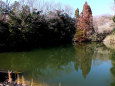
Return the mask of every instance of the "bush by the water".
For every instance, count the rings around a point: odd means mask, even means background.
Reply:
[[[36,9],[32,9],[27,5],[20,5],[19,2],[14,2],[14,4],[8,7],[10,8],[7,9],[3,7],[7,6],[5,4],[2,8],[1,5],[0,13],[0,50],[4,50],[8,49],[9,50],[13,49],[20,50],[29,49],[42,46],[48,46],[64,44],[70,43],[72,42],[72,38],[75,42],[92,41],[97,41],[99,42],[106,38],[106,36],[113,32],[110,30],[103,30],[103,32],[101,33],[99,33],[95,26],[97,26],[96,25],[93,21],[93,19],[92,12],[90,7],[86,2],[83,7],[83,10],[80,15],[79,13],[79,9],[78,9],[75,11],[76,19],[73,18],[67,13],[62,10],[57,10],[49,11],[45,13],[43,11],[39,11]],[[102,25],[100,28],[98,24],[97,24],[98,29],[102,29]],[[105,26],[106,26],[109,24],[110,27],[110,23],[106,23]],[[114,22],[115,18],[115,16],[113,19]],[[112,25],[111,29],[113,27]],[[76,34],[75,32],[76,30]]]
[[[74,19],[70,17],[67,13],[62,12],[58,13],[58,11],[56,12],[51,12],[55,14],[55,16],[51,18],[50,18],[46,15],[42,14],[42,12],[40,11],[36,11],[30,12],[30,11],[29,7],[25,6],[26,7],[22,7],[21,11],[18,13],[17,13],[12,10],[8,14],[9,18],[8,16],[7,22],[2,20],[1,22],[0,20],[0,47],[4,49],[6,48],[4,47],[11,49],[24,49],[36,47],[40,46],[57,45],[65,43],[69,43],[72,42],[72,39],[75,32],[75,28]]]

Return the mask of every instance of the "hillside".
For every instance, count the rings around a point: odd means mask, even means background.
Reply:
[[[112,19],[112,16],[108,15],[103,15],[105,16],[94,16],[93,21],[94,27],[96,32],[100,33],[112,31],[115,27],[115,24]]]

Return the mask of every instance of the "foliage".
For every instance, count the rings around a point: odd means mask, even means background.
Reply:
[[[113,20],[115,23],[115,16],[113,16]]]
[[[84,78],[86,78],[91,69],[91,64],[92,56],[94,53],[92,48],[93,47],[89,47],[89,45],[91,46],[91,44],[81,44],[77,44],[74,46],[75,48],[76,53],[75,62],[76,60],[75,64],[75,68],[78,72],[79,67],[82,71],[82,74]],[[87,45],[88,45],[88,46],[87,47]]]
[[[79,16],[79,9],[77,8],[75,12],[75,15],[77,19]]]
[[[51,19],[48,20],[48,27],[49,29],[47,33],[48,35],[46,36],[50,36],[48,37],[52,39],[50,40],[57,42],[55,41],[59,42],[59,41],[63,43],[66,43],[67,41],[71,41],[71,40],[73,37],[73,35],[75,31],[74,24],[74,20],[66,14],[63,14],[59,15],[59,18],[55,18]],[[52,36],[53,33],[53,38]],[[49,35],[48,33],[49,31]]]
[[[8,50],[12,49],[19,50],[26,49],[30,49],[32,48],[41,46],[58,45],[72,42],[72,39],[75,32],[74,22],[75,22],[73,18],[72,18],[66,13],[64,13],[60,11],[60,13],[56,13],[59,15],[57,15],[52,18],[50,18],[46,15],[42,14],[42,11],[39,11],[33,10],[32,13],[29,7],[30,6],[25,5],[19,8],[18,10],[19,5],[20,4],[17,2],[15,2],[12,9],[8,14],[9,17],[7,21],[9,22],[1,21],[0,26],[5,28],[7,29],[4,29],[0,28],[0,31],[2,30],[4,31],[0,32],[0,36],[0,40],[4,39],[2,43],[6,45]],[[3,33],[4,35],[5,36],[1,36]],[[51,12],[54,13],[56,12]]]
[[[93,33],[94,32],[93,25],[93,21],[92,12],[90,7],[87,3],[86,1],[83,8],[83,10],[77,20],[77,29],[76,34],[78,35],[75,35],[74,40],[74,41],[83,42],[81,41],[86,41],[91,40],[89,38]]]
[[[105,32],[101,33],[95,33],[90,36],[91,41],[96,42],[102,42],[106,37],[106,36],[110,34],[111,33]]]
[[[9,31],[8,24],[4,22],[0,21],[0,44],[2,44],[7,41],[5,40],[7,39],[9,35]]]
[[[81,42],[86,41],[85,34],[84,36],[84,31],[80,30],[82,31],[78,30],[80,31],[77,31],[74,37],[77,38],[73,40],[79,40],[79,42]]]

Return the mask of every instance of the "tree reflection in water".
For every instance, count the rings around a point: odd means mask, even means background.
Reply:
[[[86,78],[91,69],[92,64],[97,65],[101,64],[101,61],[105,61],[109,60],[109,56],[110,52],[109,49],[104,46],[104,44],[100,43],[84,43],[80,44],[75,44],[74,48],[75,46],[76,55],[75,60],[74,64],[75,62],[75,68],[77,72],[79,68],[82,70],[82,74],[84,78]],[[100,62],[99,62],[95,60],[100,60]]]
[[[62,47],[54,48],[40,49],[29,52],[18,52],[2,53],[0,55],[0,69],[6,70],[10,70],[22,72],[22,73],[24,76],[25,80],[33,79],[33,81],[37,81],[41,82],[45,79],[53,80],[53,78],[57,77],[62,76],[62,72],[66,74],[71,73],[69,72],[73,71],[71,67],[71,62],[73,62],[74,58],[74,48],[72,46],[68,45],[66,47],[60,46]]]
[[[115,86],[115,50],[111,50],[111,55],[110,55],[112,66],[111,71],[113,82],[112,81],[111,86]]]
[[[86,45],[87,44],[76,44],[75,47],[76,52],[75,63],[75,68],[77,72],[79,67],[82,71],[82,75],[85,77],[83,78],[86,78],[88,73],[90,72],[92,59],[93,53],[94,52],[91,47]]]
[[[34,84],[43,84],[43,83],[48,85],[53,84],[59,84],[55,86],[59,86],[60,83],[61,85],[61,81],[65,81],[68,82],[65,77],[66,77],[72,74],[71,73],[75,72],[75,74],[80,74],[79,71],[80,70],[82,71],[82,75],[84,79],[82,79],[83,81],[86,80],[88,75],[90,75],[91,77],[90,72],[93,66],[95,65],[99,66],[97,65],[103,64],[100,62],[108,61],[110,58],[111,57],[111,63],[112,61],[113,66],[111,70],[111,72],[114,76],[115,74],[114,56],[114,52],[112,52],[102,44],[92,43],[88,43],[90,44],[76,44],[74,47],[70,45],[58,47],[59,48],[51,48],[34,50],[30,52],[16,52],[4,53],[0,53],[0,69],[5,70],[10,70],[22,72],[23,78],[27,84],[28,83],[32,82]],[[74,75],[73,77],[72,75],[72,80],[68,80],[73,82],[74,79],[73,78],[75,76],[76,78],[77,76]],[[21,82],[19,78],[17,82]],[[115,84],[113,83],[110,85],[114,86]],[[110,52],[111,54],[112,55],[110,57]],[[76,82],[75,80],[74,82]],[[64,86],[66,86],[65,84]]]

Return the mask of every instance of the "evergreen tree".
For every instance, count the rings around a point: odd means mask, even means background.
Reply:
[[[93,19],[92,12],[90,7],[87,3],[86,1],[83,7],[83,11],[79,14],[81,15],[77,18],[77,29],[76,27],[77,30],[75,36],[74,41],[82,42],[83,41],[89,41],[90,39],[89,38],[92,34],[94,32],[93,25]]]

